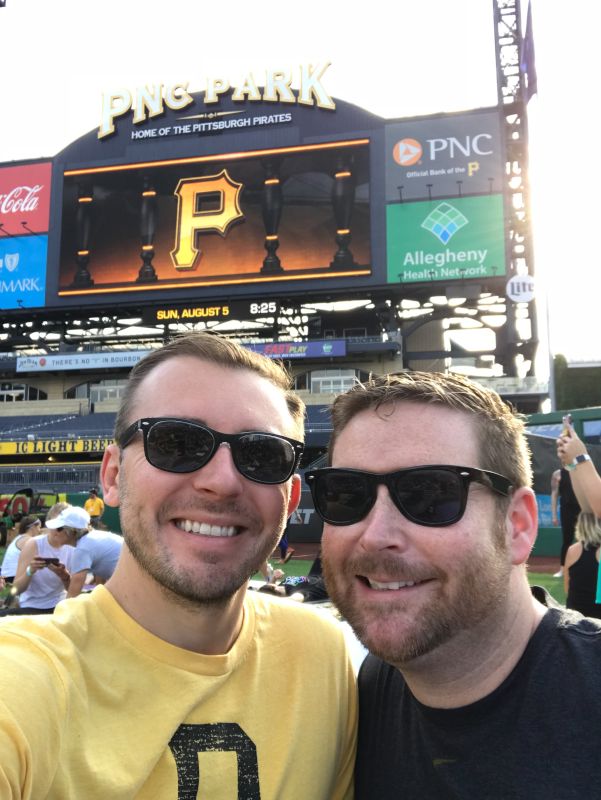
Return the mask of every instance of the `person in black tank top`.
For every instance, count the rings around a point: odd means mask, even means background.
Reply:
[[[552,503],[553,525],[561,524],[562,533],[562,543],[560,555],[561,568],[555,577],[563,576],[566,554],[568,549],[574,540],[576,522],[580,509],[576,496],[574,492],[568,471],[562,468],[553,472],[552,481]],[[557,510],[559,500],[559,515]]]
[[[567,608],[576,610],[588,617],[601,618],[601,604],[595,603],[597,582],[599,569],[599,550],[601,546],[601,525],[593,514],[581,512],[578,517],[576,527],[576,543],[569,548],[566,556],[564,582],[567,597],[566,604]]]

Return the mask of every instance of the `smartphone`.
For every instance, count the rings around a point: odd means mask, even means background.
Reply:
[[[564,436],[568,434],[572,426],[572,415],[569,413],[562,417],[563,427],[561,435]]]
[[[57,566],[60,564],[60,559],[56,557],[48,557],[50,558],[39,557],[41,561],[43,561],[46,565],[47,566],[51,564]]]

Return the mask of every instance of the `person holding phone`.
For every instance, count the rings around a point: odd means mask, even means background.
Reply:
[[[582,511],[594,514],[597,517],[601,517],[601,478],[587,451],[586,446],[576,433],[571,421],[571,417],[567,415],[564,419],[564,428],[561,435],[557,441],[557,453],[564,467],[569,473],[574,491]]]
[[[51,614],[59,602],[66,598],[70,579],[69,569],[74,550],[73,546],[76,540],[76,535],[74,529],[61,526],[56,529],[46,528],[46,532],[27,541],[23,547],[19,560],[13,586],[19,595],[19,607],[7,609],[0,613],[4,615],[27,614]],[[47,522],[59,517],[68,504],[64,503],[57,503],[49,511],[46,518]]]

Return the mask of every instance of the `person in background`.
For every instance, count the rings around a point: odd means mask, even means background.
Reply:
[[[560,568],[553,577],[561,577],[564,573],[564,567],[567,550],[573,542],[576,522],[580,509],[578,502],[571,483],[568,471],[563,467],[553,472],[551,482],[551,501],[553,525],[561,525],[562,533],[562,543],[560,555]]]
[[[578,517],[575,531],[576,541],[567,551],[564,576],[564,586],[566,594],[566,607],[578,611],[585,616],[597,618],[601,618],[601,604],[595,603],[596,591],[599,568],[599,561],[601,545],[601,526],[598,519],[593,514],[581,512]]]
[[[300,602],[323,602],[329,599],[323,576],[320,550],[313,562],[307,576],[289,576],[279,583],[267,584],[259,590],[283,597],[288,597]]]
[[[571,422],[566,427],[557,441],[557,453],[563,465],[569,473],[573,488],[582,511],[594,514],[597,518],[601,518],[601,477],[592,461],[585,445],[576,433]]]
[[[322,602],[328,600],[328,595],[323,578],[316,576],[289,576],[280,583],[267,583],[258,589],[258,591],[272,594],[281,597],[286,597],[299,602]]]
[[[280,558],[279,563],[284,564],[288,562],[294,553],[296,551],[289,546],[288,535],[293,517],[296,522],[302,522],[302,517],[297,508],[287,521],[286,527],[278,545],[280,552]]]
[[[87,595],[60,603],[53,616],[4,620],[0,625],[0,796],[5,800],[28,798],[104,800],[139,798],[263,798],[267,800],[348,800],[352,798],[356,732],[356,682],[341,626],[311,609],[248,590],[248,580],[274,550],[288,518],[299,502],[301,486],[296,470],[303,451],[304,405],[290,389],[290,377],[280,365],[217,335],[205,332],[180,336],[145,356],[131,371],[116,419],[114,441],[106,450],[100,471],[105,502],[119,508],[124,541],[117,567],[108,582]]]
[[[9,608],[2,613],[7,615],[20,614],[52,614],[57,604],[66,597],[70,578],[69,570],[75,541],[75,530],[65,527],[60,527],[30,538],[25,544],[22,549],[13,583],[13,587],[19,595],[20,608]],[[66,505],[65,503],[56,503],[47,514],[46,523],[51,522],[53,518],[58,517]]]
[[[18,525],[17,534],[9,543],[4,555],[4,557],[0,571],[0,575],[4,578],[6,583],[12,584],[17,571],[17,568],[22,549],[26,542],[33,536],[38,535],[41,531],[41,522],[39,518],[33,515],[27,515],[21,519]]]
[[[263,577],[267,585],[273,585],[285,577],[285,572],[280,569],[274,568],[270,562],[266,560],[260,567],[258,571]]]
[[[332,408],[333,431],[329,454],[331,467],[305,471],[317,511],[324,521],[322,548],[324,572],[330,597],[370,652],[359,674],[360,716],[355,792],[357,800],[421,800],[425,798],[601,798],[601,776],[598,769],[598,720],[601,714],[601,623],[558,606],[544,590],[529,587],[526,565],[538,531],[537,507],[524,422],[496,393],[458,374],[407,372],[372,379],[335,398]],[[575,720],[566,742],[565,720]]]
[[[12,522],[9,517],[2,517],[0,520],[0,548],[3,548],[7,546],[9,542],[8,541],[9,533],[13,527]]]
[[[65,527],[75,531],[75,539],[74,543],[75,551],[72,555],[70,565],[70,580],[67,597],[74,597],[80,594],[90,573],[94,575],[94,584],[103,584],[110,578],[116,567],[123,543],[123,537],[107,531],[95,531],[90,524],[90,516],[85,509],[74,506],[69,506],[63,510],[59,516],[51,520],[47,520],[47,528],[54,529]]]
[[[102,521],[102,516],[104,512],[105,505],[103,500],[99,497],[96,488],[91,488],[89,494],[89,495],[84,504],[84,508],[90,516],[92,527],[97,528],[104,528]]]

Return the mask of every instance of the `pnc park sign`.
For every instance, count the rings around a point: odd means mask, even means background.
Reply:
[[[335,110],[336,104],[324,87],[321,79],[331,63],[323,65],[301,65],[298,74],[299,93],[292,91],[293,72],[278,70],[266,71],[259,82],[251,71],[236,86],[224,77],[208,78],[203,99],[203,107],[194,111],[198,112],[180,119],[189,121],[190,132],[200,131],[203,125],[214,126],[213,118],[224,113],[214,110],[222,96],[231,94],[231,99],[234,103],[251,102],[295,104],[318,107],[322,109]],[[103,95],[101,121],[98,131],[98,138],[102,139],[115,132],[118,119],[131,112],[133,124],[138,125],[163,114],[165,110],[182,111],[190,108],[196,101],[188,91],[189,82],[167,85],[161,84],[137,88],[133,91],[123,89]],[[168,135],[171,131],[160,134]],[[199,122],[208,119],[207,123]]]

